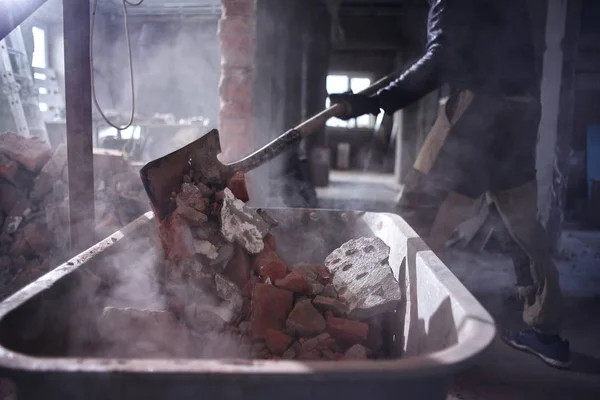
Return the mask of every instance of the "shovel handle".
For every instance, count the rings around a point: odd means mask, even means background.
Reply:
[[[346,112],[346,105],[342,104],[334,104],[288,131],[283,134],[253,153],[238,161],[227,166],[233,172],[240,171],[247,172],[252,170],[278,156],[291,148],[297,144],[304,138],[309,136],[316,130],[322,127],[329,118],[343,116]],[[397,75],[395,72],[380,79],[359,93],[369,95],[374,93],[388,85]]]

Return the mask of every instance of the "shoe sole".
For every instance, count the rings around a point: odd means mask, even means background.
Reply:
[[[550,366],[561,369],[569,369],[573,363],[571,361],[567,362],[561,362],[547,357],[540,353],[539,353],[527,346],[523,345],[517,343],[504,338],[502,338],[504,342],[519,350],[524,351],[537,356]]]

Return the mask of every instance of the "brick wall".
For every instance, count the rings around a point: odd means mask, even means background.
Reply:
[[[253,127],[252,118],[252,87],[254,75],[253,69],[255,53],[256,0],[222,0],[222,16],[219,22],[218,32],[221,54],[221,79],[219,85],[220,104],[219,119],[219,128],[224,160],[233,161],[247,154],[253,149],[252,132]]]

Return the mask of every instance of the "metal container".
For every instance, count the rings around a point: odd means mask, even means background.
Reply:
[[[347,240],[364,236],[379,237],[391,247],[389,261],[405,295],[401,307],[389,315],[386,345],[390,359],[380,360],[336,362],[319,362],[206,359],[110,359],[98,353],[96,319],[106,305],[124,303],[139,307],[147,305],[153,289],[151,281],[153,261],[158,253],[153,214],[148,213],[93,247],[37,280],[0,304],[0,376],[13,380],[18,385],[18,399],[145,399],[361,399],[444,399],[452,376],[473,361],[491,342],[495,334],[494,320],[406,223],[396,215],[379,213],[272,209],[266,211],[281,223],[274,233],[278,242],[278,252],[290,263],[303,261],[321,263],[330,252]],[[110,290],[119,284],[124,285],[123,290]]]

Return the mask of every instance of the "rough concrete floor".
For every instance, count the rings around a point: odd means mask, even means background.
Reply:
[[[554,370],[532,355],[513,349],[497,338],[487,352],[470,368],[456,376],[448,398],[452,400],[591,399],[600,400],[600,232],[570,230],[563,234],[561,256],[556,262],[566,300],[566,318],[562,335],[570,341],[574,364],[571,371]],[[500,328],[518,328],[523,326],[521,319],[521,306],[515,295],[513,270],[511,262],[505,256],[492,254],[480,254],[452,251],[442,257],[451,270],[491,313]],[[331,186],[317,190],[322,208],[353,209],[384,212],[392,211],[400,187],[394,185],[392,177],[369,174],[358,174],[333,172],[330,176]]]

